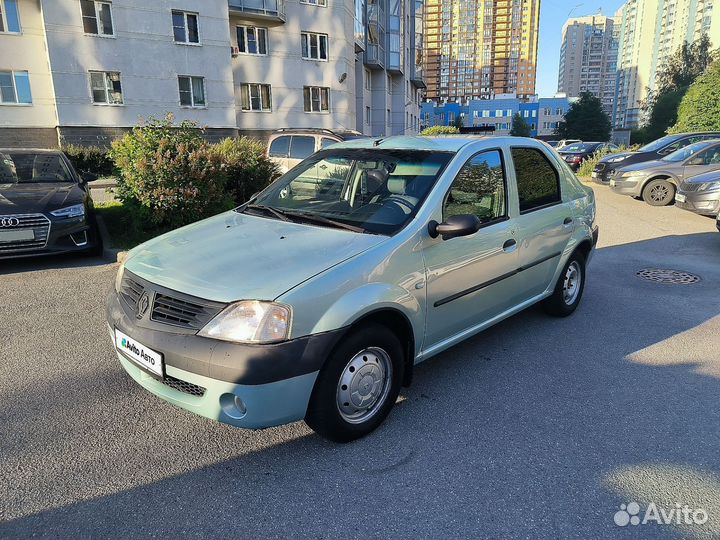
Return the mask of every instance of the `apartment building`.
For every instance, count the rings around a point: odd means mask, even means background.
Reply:
[[[374,136],[413,132],[419,128],[420,90],[423,84],[417,58],[421,56],[422,22],[416,19],[417,8],[422,9],[422,0],[392,0],[388,6],[361,0],[83,0],[0,0],[0,145],[49,147],[64,143],[107,144],[143,119],[172,113],[178,121],[191,120],[206,128],[206,137],[215,139],[240,133],[263,137],[280,127],[309,127],[357,130]],[[372,41],[378,33],[371,23],[398,30],[385,46]]]
[[[424,65],[428,99],[440,101],[487,99],[506,94],[515,94],[521,99],[528,99],[535,94],[540,0],[425,0],[425,48]]]
[[[704,34],[709,35],[714,47],[720,47],[720,13],[717,6],[713,12],[713,0],[628,0],[621,11],[616,90],[613,122],[617,128],[636,128],[643,122],[641,104],[655,87],[657,73],[671,55],[685,42],[694,42]]]
[[[607,113],[612,116],[614,104],[620,28],[619,19],[600,15],[594,15],[568,19],[563,28],[558,80],[558,92],[577,98],[582,92],[590,92],[601,100]]]

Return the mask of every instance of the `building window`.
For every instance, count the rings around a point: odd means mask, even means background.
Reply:
[[[237,39],[239,52],[244,54],[255,55],[266,55],[268,50],[267,37],[267,28],[247,26],[237,26]]]
[[[501,110],[496,110],[495,113],[495,117],[502,117],[503,115],[503,111]]]
[[[303,32],[301,33],[302,55],[303,59],[322,60],[328,60],[328,36],[324,34],[320,34]]]
[[[174,38],[175,43],[186,43],[199,44],[199,37],[198,14],[194,13],[173,10],[172,15]]]
[[[329,97],[330,89],[327,87],[309,87],[307,86],[303,88],[304,94],[304,108],[305,112],[329,112]]]
[[[90,78],[92,97],[93,103],[97,104],[116,105],[122,105],[123,101],[121,81],[121,74],[118,72],[112,72],[90,71]]]
[[[17,0],[0,0],[0,32],[16,33],[20,33],[21,29],[17,4]]]
[[[327,0],[300,0],[300,3],[303,4],[319,6],[326,7],[327,5]]]
[[[371,108],[368,106],[366,106],[365,109],[365,120],[368,125],[371,123]]]
[[[249,83],[243,83],[241,86],[241,109],[244,111],[254,111],[267,112],[272,110],[271,86],[269,84]]]
[[[179,76],[178,81],[180,100],[181,106],[188,107],[196,107],[201,108],[206,106],[205,87],[204,77]]]
[[[369,91],[371,90],[372,86],[372,72],[368,69],[366,67],[365,72],[365,89]]]
[[[32,104],[32,98],[30,89],[29,76],[27,71],[0,71],[0,104]]]
[[[88,34],[104,36],[114,36],[112,15],[110,2],[87,0],[80,0],[84,32]]]

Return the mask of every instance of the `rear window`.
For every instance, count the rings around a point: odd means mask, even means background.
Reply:
[[[511,153],[516,174],[519,199],[520,213],[528,212],[560,202],[561,198],[559,175],[555,168],[541,151],[533,148],[512,148]]]
[[[315,149],[315,141],[314,137],[308,136],[293,136],[292,138],[289,157],[293,159],[305,159],[314,153]]]
[[[289,152],[290,140],[290,136],[282,136],[273,140],[270,146],[269,152],[269,156],[274,157],[287,157]]]

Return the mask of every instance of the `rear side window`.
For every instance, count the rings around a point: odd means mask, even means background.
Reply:
[[[443,210],[443,219],[456,215],[469,214],[476,215],[483,224],[497,220],[506,216],[506,185],[502,159],[499,151],[494,150],[477,154],[468,160],[456,177],[446,198]]]
[[[292,138],[289,157],[295,159],[305,159],[314,153],[315,149],[315,141],[314,137],[308,136],[293,136]]]
[[[557,171],[541,150],[530,148],[512,148],[511,153],[515,169],[519,199],[520,212],[524,213],[561,202],[559,175]]]
[[[320,144],[321,149],[324,149],[332,145],[337,143],[338,142],[334,140],[329,138],[324,137],[322,138],[321,139],[321,146]]]
[[[289,152],[290,140],[290,136],[282,136],[273,140],[270,146],[269,152],[269,156],[274,157],[287,157]]]

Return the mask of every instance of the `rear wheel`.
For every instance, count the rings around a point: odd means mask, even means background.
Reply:
[[[642,197],[645,202],[653,206],[665,206],[670,204],[674,201],[675,193],[675,186],[669,181],[662,179],[655,179],[657,180],[652,180],[643,188]]]
[[[311,396],[305,421],[312,429],[325,438],[338,442],[348,442],[366,435],[380,425],[389,413],[398,396],[403,375],[404,359],[401,341],[387,328],[377,324],[369,324],[352,330],[348,337],[333,352],[320,372]]]
[[[586,267],[585,258],[581,252],[576,251],[570,258],[561,272],[552,295],[543,302],[543,307],[546,312],[552,315],[560,317],[566,317],[573,313],[581,301],[582,295],[584,291]]]

